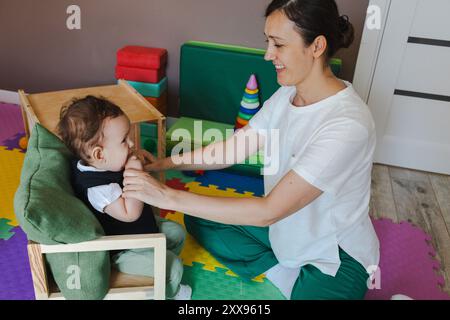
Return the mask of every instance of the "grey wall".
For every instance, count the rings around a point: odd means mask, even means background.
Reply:
[[[181,44],[189,40],[207,41],[265,48],[263,11],[270,0],[72,0],[0,0],[0,89],[17,91],[20,87],[31,93],[115,83],[114,70],[117,49],[130,44],[167,48],[169,52],[168,74],[169,84],[169,115],[178,116],[177,100],[179,65],[179,51]],[[352,47],[336,54],[344,60],[343,78],[351,81],[353,77],[368,0],[337,0],[341,13],[349,16],[356,29],[356,40]],[[67,30],[66,25],[66,9],[71,4],[79,5],[81,9],[81,30]]]

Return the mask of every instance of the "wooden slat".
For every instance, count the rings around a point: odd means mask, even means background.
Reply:
[[[389,170],[387,166],[374,164],[372,172],[371,207],[370,205],[371,213],[372,218],[388,218],[395,222],[398,222],[397,211],[395,204],[392,190],[391,179],[389,174]]]
[[[392,180],[393,190],[394,197],[397,205],[397,213],[400,220],[407,220],[420,227],[432,237],[432,243],[437,252],[437,259],[441,261],[442,266],[446,280],[446,290],[450,290],[450,237],[432,186],[427,173],[397,168],[391,168],[389,169]]]
[[[166,122],[165,118],[162,118],[158,120],[158,147],[157,145],[158,153],[158,159],[162,159],[166,157]],[[165,184],[165,174],[162,170],[159,174],[159,179],[161,183]]]
[[[21,106],[21,111],[23,119],[25,131],[27,138],[29,138],[31,134],[31,131],[34,125],[34,124],[39,122],[37,117],[32,107],[26,94],[23,90],[19,90],[18,93]]]
[[[107,294],[104,298],[104,300],[146,300],[153,299],[155,295],[153,287],[147,287],[143,287],[127,288],[113,288],[109,290]],[[60,292],[56,292],[49,295],[49,300],[66,300]]]
[[[105,300],[117,299],[126,300],[155,299],[154,277],[141,276],[122,273],[113,268],[111,271],[110,282],[110,289],[104,299]],[[54,281],[53,277],[49,277],[49,284],[50,292],[48,298],[50,300],[65,300],[65,299]]]
[[[42,253],[53,253],[76,252],[83,252],[102,251],[117,250],[132,249],[158,247],[166,242],[164,233],[158,233],[156,234],[130,235],[110,236],[106,236],[99,239],[90,241],[73,244],[51,245],[41,245],[41,249]]]
[[[36,116],[40,123],[49,130],[54,133],[59,119],[60,111],[63,106],[68,104],[75,98],[82,98],[88,95],[100,96],[105,98],[118,105],[127,115],[130,119],[131,123],[136,123],[148,121],[156,122],[159,119],[161,114],[154,108],[149,107],[150,104],[134,90],[130,90],[126,84],[119,84],[115,85],[65,90],[34,94],[29,94],[28,98]]]
[[[447,230],[450,234],[450,176],[434,174],[428,173],[429,177],[438,202],[440,208],[444,219],[446,223]]]
[[[141,148],[140,129],[140,124],[138,123],[134,124],[131,124],[130,128],[130,132],[129,136],[131,140],[134,144],[134,149],[136,150],[140,150]]]
[[[36,299],[47,299],[49,296],[49,288],[46,275],[45,264],[42,253],[41,252],[40,245],[31,241],[28,242],[27,248],[33,284]]]
[[[150,112],[153,116],[153,120],[147,120],[150,121],[157,120],[161,118],[165,118],[165,116],[147,100],[135,89],[126,81],[122,79],[121,78],[118,82],[119,86],[127,91],[139,101],[143,107],[147,109],[147,112]],[[146,111],[142,111],[140,112],[144,112]]]
[[[155,253],[154,268],[155,272],[154,277],[148,277],[121,273],[114,269],[111,271],[110,286],[110,290],[104,299],[152,299],[165,300],[166,258],[166,239],[164,234],[145,234],[143,235],[134,235],[106,236],[96,240],[75,244],[53,245],[42,245],[34,244],[39,251],[37,253],[42,259],[42,253],[79,252],[84,252],[110,250],[118,250],[140,248],[154,248]],[[38,295],[39,299],[63,300],[64,298],[54,282],[51,278],[50,291],[47,284],[45,289],[48,295]],[[45,269],[43,273],[36,273],[36,275],[43,274],[45,278]],[[34,278],[34,269],[32,269]]]
[[[145,276],[135,275],[128,274],[120,272],[114,268],[112,268],[110,278],[110,288],[123,288],[150,287],[154,287],[154,278]],[[48,280],[49,284],[50,294],[59,293],[60,291],[55,282],[51,274]]]
[[[154,300],[165,300],[166,276],[166,240],[164,237],[164,241],[155,247],[154,253]]]

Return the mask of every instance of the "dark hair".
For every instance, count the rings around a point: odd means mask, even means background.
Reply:
[[[115,118],[126,114],[122,111],[118,106],[104,98],[100,98],[90,95],[84,98],[72,100],[69,105],[62,107],[60,114],[60,120],[57,127],[58,133],[65,144],[72,153],[87,163],[89,163],[90,158],[89,149],[96,146],[103,137],[102,132],[104,120],[108,118]]]
[[[273,0],[267,7],[265,15],[266,18],[274,12],[280,10],[292,21],[295,23],[298,30],[304,41],[307,46],[311,45],[318,36],[322,35],[326,38],[328,46],[327,51],[327,57],[330,58],[341,48],[348,48],[352,43],[354,39],[354,29],[346,15],[340,16],[335,0]]]

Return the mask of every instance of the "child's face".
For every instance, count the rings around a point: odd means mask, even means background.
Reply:
[[[123,170],[126,163],[131,152],[131,148],[133,147],[133,142],[129,139],[130,125],[129,119],[125,116],[121,116],[116,118],[107,118],[105,121],[103,131],[103,139],[102,143],[103,149],[103,158],[102,169],[110,171],[119,171]]]

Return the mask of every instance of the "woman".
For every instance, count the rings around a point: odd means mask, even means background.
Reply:
[[[185,222],[188,231],[220,261],[242,277],[250,279],[262,273],[289,299],[363,299],[367,290],[368,270],[379,263],[379,243],[368,215],[370,192],[372,160],[375,146],[374,124],[368,108],[355,92],[350,83],[341,81],[334,76],[327,62],[338,49],[349,46],[353,40],[353,28],[345,15],[340,17],[334,0],[273,0],[267,8],[265,30],[268,46],[265,58],[274,64],[281,87],[249,122],[248,126],[237,132],[229,139],[183,155],[152,162],[145,168],[151,171],[170,169],[191,170],[224,168],[228,165],[179,164],[182,159],[192,159],[207,154],[224,155],[232,151],[236,143],[239,147],[234,159],[237,164],[259,149],[274,144],[279,146],[279,157],[272,157],[270,166],[278,168],[275,173],[264,175],[266,197],[246,199],[209,197],[171,189],[150,177],[147,173],[131,170],[126,171],[124,197],[132,197],[158,207],[186,213]],[[278,129],[279,141],[260,131]],[[244,147],[248,141],[257,141],[248,147]]]

